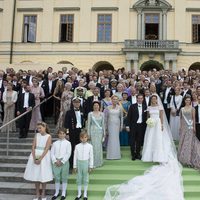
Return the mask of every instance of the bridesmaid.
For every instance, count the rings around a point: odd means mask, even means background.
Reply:
[[[180,111],[182,103],[182,95],[180,95],[180,89],[181,88],[177,87],[175,89],[175,96],[174,94],[171,98],[170,105],[170,126],[172,134],[173,139],[177,141],[179,141],[179,137],[180,123]]]
[[[112,105],[108,106],[105,110],[106,126],[106,133],[108,134],[107,153],[107,159],[121,159],[120,145],[119,136],[120,131],[122,131],[123,125],[123,112],[121,108],[122,107],[118,105],[119,103],[119,98],[116,96],[114,95],[111,97],[112,101]]]
[[[129,134],[125,129],[127,122],[127,116],[129,108],[131,104],[130,101],[126,100],[128,99],[128,94],[127,92],[123,92],[122,95],[122,101],[120,101],[120,104],[122,108],[123,112],[123,122],[124,126],[122,131],[120,133],[120,145],[123,146],[128,146],[129,144],[129,137],[128,139]]]
[[[17,100],[17,92],[12,89],[13,85],[11,82],[8,82],[7,86],[7,90],[3,93],[4,111],[4,116],[3,125],[7,123],[13,119],[15,118],[15,104]],[[15,123],[16,122],[12,123],[8,126],[1,130],[3,132],[7,131],[9,128],[9,131],[16,131],[16,127]]]
[[[93,144],[94,160],[94,167],[101,167],[103,164],[103,155],[102,142],[104,141],[105,135],[105,128],[104,117],[104,113],[100,112],[100,103],[98,102],[93,102],[93,112],[90,112],[88,115],[88,126],[87,128],[88,132],[88,136],[89,134],[91,141],[92,146]]]
[[[200,169],[200,143],[196,136],[195,117],[195,109],[191,106],[192,102],[190,96],[186,96],[184,101],[185,105],[181,110],[180,114],[181,121],[180,136],[180,140],[178,150],[178,158],[181,163],[181,164],[192,167]]]

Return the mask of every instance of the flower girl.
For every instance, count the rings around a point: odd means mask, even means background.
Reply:
[[[45,193],[46,187],[46,183],[52,180],[53,180],[52,168],[50,155],[50,151],[49,151],[51,144],[51,137],[49,133],[49,130],[46,123],[42,122],[37,123],[37,128],[38,132],[35,136],[34,141],[33,139],[32,151],[31,155],[29,157],[27,165],[25,171],[24,175],[24,179],[35,182],[36,192],[36,198],[33,200],[39,200],[40,196],[42,200],[46,200]],[[42,194],[40,194],[40,185],[42,185]]]

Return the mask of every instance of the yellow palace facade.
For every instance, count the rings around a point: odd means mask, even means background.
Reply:
[[[196,68],[200,67],[200,0],[84,0],[0,0],[0,68],[3,69],[9,66],[13,66],[17,69],[21,68],[42,69],[47,66],[54,66],[57,68],[62,65],[67,65],[74,66],[85,71],[91,68],[96,70],[105,69],[116,69],[124,67],[128,70],[140,70],[149,69],[153,67],[160,69],[169,69],[175,71],[181,69]]]

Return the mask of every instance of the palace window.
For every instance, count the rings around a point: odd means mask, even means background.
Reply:
[[[110,14],[99,14],[98,16],[97,33],[97,42],[111,42],[112,26],[112,15]]]
[[[25,43],[32,42],[36,42],[36,30],[37,16],[24,16],[24,20],[23,35],[23,42]]]
[[[159,14],[155,14],[147,13],[149,14],[145,14],[145,39],[148,40],[158,40],[159,38]]]
[[[60,42],[73,42],[73,38],[74,26],[74,15],[72,14],[68,14],[66,15],[61,15],[60,30]]]
[[[192,43],[200,43],[200,15],[193,15],[192,18]]]

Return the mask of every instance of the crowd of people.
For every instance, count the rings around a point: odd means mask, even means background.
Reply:
[[[155,69],[148,71],[128,72],[123,68],[114,71],[106,70],[98,72],[91,70],[85,73],[74,67],[68,70],[65,66],[61,71],[54,72],[52,66],[43,71],[27,70],[20,70],[16,73],[13,68],[9,68],[5,71],[0,71],[0,96],[1,104],[0,111],[3,124],[5,124],[16,117],[27,111],[30,111],[15,123],[3,129],[4,130],[16,131],[16,124],[19,129],[19,138],[26,138],[29,131],[36,131],[38,121],[44,121],[48,117],[54,117],[57,131],[64,127],[67,131],[71,145],[70,167],[73,168],[74,164],[73,158],[76,151],[76,147],[80,142],[80,133],[85,127],[90,138],[90,142],[93,147],[94,164],[94,168],[103,166],[103,148],[106,148],[106,159],[114,160],[121,159],[121,155],[120,146],[126,146],[130,145],[132,160],[141,159],[141,150],[144,143],[149,153],[154,146],[149,140],[154,140],[155,135],[149,132],[147,137],[144,130],[148,129],[146,122],[149,117],[149,113],[156,113],[161,121],[161,126],[163,126],[163,111],[166,116],[167,121],[173,140],[179,142],[178,155],[179,161],[185,165],[200,169],[200,76],[200,70],[192,71],[181,70],[174,73],[169,70],[164,70],[158,71]],[[149,154],[144,152],[143,161],[160,161],[161,156],[164,160],[164,155],[157,155],[159,159],[150,158]],[[159,104],[164,108],[153,108]],[[40,105],[41,102],[47,98],[47,101]],[[158,135],[160,143],[163,139]]]

